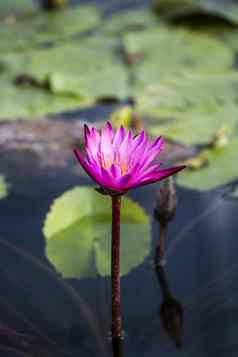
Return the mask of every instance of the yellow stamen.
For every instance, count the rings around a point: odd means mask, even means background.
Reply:
[[[124,175],[125,175],[127,170],[127,166],[126,163],[123,163],[121,166],[121,174]]]

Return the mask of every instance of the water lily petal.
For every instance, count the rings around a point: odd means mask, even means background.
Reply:
[[[119,180],[121,177],[121,169],[117,166],[113,164],[111,167],[110,171],[112,176],[113,176],[115,180]]]
[[[131,129],[126,133],[125,129],[121,127],[114,133],[111,123],[107,122],[100,132],[94,128],[89,129],[87,125],[84,125],[86,160],[78,149],[74,151],[81,165],[91,178],[101,186],[112,191],[119,192],[125,192],[131,188],[134,188],[161,180],[183,169],[186,166],[180,166],[161,170],[159,163],[153,163],[164,147],[164,141],[160,136],[152,142],[146,136],[144,131],[134,138]]]
[[[124,127],[120,126],[122,127],[118,128],[114,136],[113,141],[113,146],[114,152],[119,148],[126,135],[126,133]]]
[[[129,182],[130,182],[132,176],[130,175],[132,174],[127,174],[125,175],[120,179],[118,183],[118,187],[119,187],[121,191],[127,191],[129,186]]]
[[[139,182],[133,185],[131,188],[134,188],[157,182],[178,172],[185,168],[187,166],[181,165],[183,166],[179,166],[166,169],[155,172],[148,175],[143,179]]]
[[[165,143],[164,139],[162,137],[158,137],[155,141],[154,143],[148,145],[143,154],[140,161],[141,162],[141,166],[143,170],[147,168],[149,164],[151,164],[158,155],[159,157],[159,155],[164,147],[164,143]]]
[[[101,180],[100,173],[98,169],[97,170],[87,163],[83,156],[83,154],[78,149],[74,149],[74,153],[79,162],[86,172],[94,181],[100,185],[101,185]]]

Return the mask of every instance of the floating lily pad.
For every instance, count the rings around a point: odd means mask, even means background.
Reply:
[[[24,15],[31,13],[36,10],[36,2],[32,0],[9,0],[5,1],[1,1],[0,4],[0,18],[2,19],[6,18],[10,19],[10,16],[13,20],[15,16]]]
[[[201,144],[209,143],[220,128],[224,128],[227,134],[228,138],[237,135],[238,121],[238,76],[236,72],[232,72],[222,75],[190,75],[167,79],[163,84],[149,87],[145,93],[137,98],[138,108],[141,115],[148,117],[147,121],[148,129],[152,135],[156,135],[160,134],[174,140],[188,144]]]
[[[154,124],[148,123],[149,127],[148,130],[152,136],[162,135],[167,138],[185,144],[208,144],[215,138],[216,134],[220,129],[224,129],[227,133],[228,141],[234,134],[235,128],[237,133],[237,114],[238,108],[230,107],[226,107],[226,108],[209,113],[210,112],[202,111],[198,112],[194,111],[187,113],[175,112],[165,116],[161,115],[160,119]]]
[[[54,202],[48,214],[45,222],[43,231],[46,238],[46,254],[51,263],[66,277],[94,277],[99,274],[103,276],[110,275],[110,266],[111,216],[111,200],[109,196],[104,196],[98,193],[94,189],[87,187],[78,187],[66,192]],[[149,218],[144,211],[139,205],[128,198],[124,197],[122,206],[121,243],[121,274],[124,275],[130,272],[130,270],[143,262],[144,258],[148,255],[150,246],[150,237]]]
[[[144,89],[147,85],[158,83],[163,79],[173,74],[178,75],[181,71],[188,70],[195,72],[199,72],[214,73],[226,70],[232,67],[234,60],[234,56],[233,51],[220,41],[203,34],[194,33],[183,29],[167,29],[159,26],[149,30],[138,32],[130,32],[124,36],[124,42],[125,50],[129,56],[134,56],[136,62],[131,66],[134,77],[134,81],[133,90],[135,94],[139,91]]]
[[[0,78],[0,86],[1,90],[0,103],[1,108],[0,115],[0,120],[10,119],[14,120],[20,118],[36,118],[48,114],[52,114],[64,111],[76,109],[81,107],[85,107],[91,103],[79,98],[73,98],[69,97],[57,96],[51,93],[45,89],[38,88],[30,86],[16,86],[5,79],[1,80]]]
[[[118,13],[114,14],[111,18],[107,20],[103,27],[103,30],[108,33],[118,35],[116,34],[121,34],[127,31],[136,30],[140,30],[151,26],[159,22],[159,20],[153,13],[153,12],[147,9],[143,9],[139,10],[133,10],[125,11]]]
[[[238,165],[236,165],[238,145],[238,140],[234,138],[234,140],[224,147],[211,150],[204,151],[201,155],[202,158],[207,160],[208,164],[202,168],[198,170],[189,170],[187,169],[179,175],[177,182],[182,185],[193,189],[202,190],[209,190],[228,183],[238,178]]]
[[[0,199],[2,199],[6,197],[8,193],[8,187],[6,182],[4,176],[0,175]]]
[[[236,1],[232,0],[182,0],[178,1],[174,0],[153,0],[154,8],[160,16],[163,16],[168,19],[177,19],[181,17],[189,16],[195,14],[201,14],[210,15],[221,18],[238,26],[238,5]]]
[[[10,54],[3,56],[2,61],[2,66],[7,68],[7,71],[13,75],[23,74],[28,76],[40,86],[47,86],[53,93],[63,95],[76,96],[87,99],[95,100],[100,98],[110,97],[123,99],[127,97],[128,93],[127,72],[125,67],[120,61],[116,53],[117,40],[114,39],[95,36],[84,40],[71,42],[55,47],[27,52],[20,55]]]
[[[80,6],[69,9],[51,12],[38,12],[11,22],[4,22],[0,24],[0,49],[6,51],[16,49],[29,49],[38,45],[62,39],[71,35],[87,31],[98,25],[100,21],[100,17],[95,7]]]

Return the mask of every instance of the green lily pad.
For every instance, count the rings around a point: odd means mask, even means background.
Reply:
[[[14,54],[8,54],[3,56],[1,62],[3,67],[14,76],[21,74],[25,74],[40,86],[46,86],[55,94],[81,97],[81,98],[93,100],[109,97],[124,99],[128,96],[128,85],[127,72],[125,67],[116,56],[116,50],[117,42],[115,39],[96,36],[79,41],[69,42],[55,47],[27,52],[17,56]]]
[[[151,26],[159,22],[159,20],[153,13],[153,12],[147,9],[143,9],[139,10],[132,10],[120,12],[115,14],[104,24],[103,29],[106,33],[118,35],[123,33],[127,31],[136,30],[140,30]]]
[[[201,155],[202,158],[208,161],[208,165],[198,170],[191,170],[187,169],[182,172],[178,177],[177,183],[181,185],[190,188],[200,190],[210,190],[233,181],[238,178],[238,165],[236,165],[238,145],[238,140],[234,139],[227,145],[221,148],[218,148],[211,150],[204,151]]]
[[[124,45],[126,53],[130,56],[134,56],[136,62],[131,66],[134,77],[134,84],[132,89],[135,94],[139,91],[144,91],[147,85],[157,84],[166,77],[180,74],[183,70],[202,73],[217,73],[232,68],[234,60],[234,56],[233,51],[220,41],[206,35],[197,33],[182,29],[171,29],[158,26],[148,30],[139,32],[130,32],[124,36]],[[213,55],[203,55],[208,53]]]
[[[154,8],[160,16],[163,16],[168,19],[177,19],[181,17],[187,16],[200,13],[201,14],[210,15],[221,18],[238,26],[238,4],[233,0],[219,1],[221,0],[182,0],[178,1],[174,0],[154,0],[153,2]]]
[[[193,111],[186,113],[174,112],[169,115],[161,115],[160,119],[153,124],[149,121],[147,121],[149,133],[153,136],[161,135],[171,140],[186,144],[209,144],[215,137],[219,130],[225,130],[228,140],[234,135],[235,128],[237,133],[237,115],[238,107],[226,107],[226,108],[212,112],[198,111],[200,112]]]
[[[0,18],[3,19],[11,16],[12,17],[29,14],[36,10],[36,2],[32,0],[8,0],[6,1],[1,1],[0,4]]]
[[[214,38],[215,38],[225,43],[228,48],[229,46],[234,53],[235,56],[238,50],[238,29],[236,28],[232,28],[228,26],[214,26],[210,25],[212,26],[201,27],[199,30],[207,33]]]
[[[205,144],[211,142],[218,130],[222,128],[226,131],[226,135],[231,138],[237,134],[238,122],[237,111],[238,113],[238,76],[236,72],[232,72],[222,75],[186,75],[176,78],[169,78],[160,85],[149,87],[143,95],[137,97],[138,110],[141,115],[148,118],[146,122],[149,130],[151,134],[156,136],[160,134],[170,139],[188,144]]]
[[[2,199],[6,197],[8,193],[8,186],[5,180],[4,176],[0,175],[0,199]]]
[[[16,86],[8,80],[0,78],[0,88],[2,88],[0,99],[0,104],[1,108],[0,115],[0,120],[10,119],[12,120],[20,118],[30,119],[39,117],[47,114],[53,114],[64,111],[85,107],[91,104],[89,101],[82,100],[81,98],[76,98],[57,96],[51,93],[47,90],[30,86]]]
[[[38,45],[64,39],[66,37],[86,31],[90,30],[100,23],[100,17],[98,12],[95,7],[81,6],[59,11],[49,12],[37,12],[32,15],[21,18],[11,22],[4,22],[0,24],[0,49],[6,51],[17,49],[29,49]]]
[[[43,232],[46,238],[46,254],[51,263],[66,277],[94,277],[98,275],[106,276],[110,274],[110,251],[111,229],[111,198],[97,193],[94,189],[87,187],[77,187],[64,193],[63,195],[56,199],[47,215],[44,225]],[[135,267],[143,262],[144,258],[148,255],[150,246],[150,235],[149,218],[144,211],[139,205],[128,198],[123,197],[122,203],[121,220],[121,275],[127,274]]]

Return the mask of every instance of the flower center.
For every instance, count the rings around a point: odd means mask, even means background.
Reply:
[[[126,174],[127,170],[127,166],[125,162],[121,164],[121,174],[124,175]]]
[[[102,155],[100,155],[99,160],[100,164],[103,168],[107,170],[111,168],[112,164],[113,165],[117,167],[121,170],[121,175],[123,176],[126,174],[128,167],[127,163],[125,161],[123,162],[122,163],[118,155],[115,155],[114,159],[112,161],[112,158],[108,156]]]

